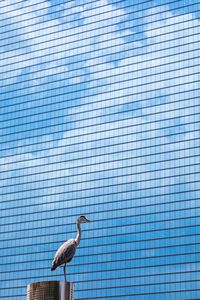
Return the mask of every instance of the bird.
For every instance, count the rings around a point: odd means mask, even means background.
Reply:
[[[80,242],[81,238],[81,228],[80,224],[83,223],[92,222],[84,216],[82,215],[78,217],[76,222],[77,226],[77,235],[75,239],[70,239],[68,240],[60,246],[56,253],[52,262],[51,269],[51,271],[55,270],[58,266],[59,267],[63,266],[65,282],[66,282],[66,266],[72,259],[75,254],[77,248]]]

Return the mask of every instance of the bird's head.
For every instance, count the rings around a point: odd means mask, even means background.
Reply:
[[[90,222],[92,221],[88,219],[84,216],[82,215],[78,217],[77,222],[80,223],[85,223]]]

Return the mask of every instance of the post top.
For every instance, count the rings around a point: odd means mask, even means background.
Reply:
[[[44,281],[40,282],[34,282],[28,285],[27,288],[27,300],[44,300],[48,299],[49,300],[73,300],[73,283],[69,282],[61,281]]]

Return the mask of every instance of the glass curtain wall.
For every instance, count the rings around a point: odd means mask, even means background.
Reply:
[[[0,225],[0,300],[20,300],[25,299],[27,285],[32,282],[64,279],[62,267],[51,273],[51,262],[55,252],[64,241],[76,237],[76,220],[79,215],[84,215],[94,221],[83,225],[83,237],[74,258],[67,268],[67,279],[75,283],[75,300],[109,299],[168,300],[200,299],[200,217],[199,186],[199,131],[200,107],[199,96],[200,0],[154,0],[23,0],[1,0],[0,5],[0,126]]]

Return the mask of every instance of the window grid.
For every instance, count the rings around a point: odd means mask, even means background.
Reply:
[[[156,300],[163,298],[172,300],[185,299],[200,299],[199,279],[200,269],[200,246],[199,165],[199,28],[199,0],[190,4],[177,1],[138,1],[133,5],[130,1],[102,0],[84,2],[63,0],[58,4],[53,0],[41,1],[39,6],[19,0],[15,3],[5,0],[1,7],[1,70],[0,113],[1,136],[0,149],[1,203],[0,252],[1,262],[0,281],[3,287],[0,291],[0,300],[20,300],[25,297],[27,285],[32,282],[47,280],[62,280],[62,268],[51,273],[50,268],[54,253],[65,240],[76,236],[76,217],[84,214],[94,221],[83,225],[83,236],[78,250],[68,269],[69,280],[75,282],[75,299]]]

